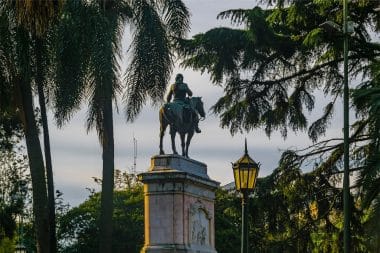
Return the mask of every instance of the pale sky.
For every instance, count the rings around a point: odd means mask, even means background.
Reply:
[[[219,128],[219,120],[209,112],[205,121],[199,123],[203,133],[194,135],[189,152],[190,157],[207,164],[209,176],[223,185],[233,181],[231,164],[243,155],[244,147],[244,138],[247,137],[249,154],[253,159],[262,164],[259,177],[269,175],[277,165],[282,151],[289,148],[304,147],[311,144],[306,134],[302,133],[295,134],[290,131],[287,139],[283,140],[279,133],[273,133],[270,140],[260,128],[247,134],[231,136],[228,130]],[[95,130],[86,135],[84,115],[87,109],[83,107],[63,129],[57,129],[50,116],[51,144],[55,184],[55,188],[63,192],[65,201],[69,202],[71,206],[75,206],[83,202],[89,194],[85,187],[100,189],[93,181],[92,177],[101,177],[102,169],[101,150]],[[120,113],[114,115],[115,149],[115,169],[130,170],[133,164],[133,135],[138,140],[137,171],[142,172],[147,171],[151,157],[158,154],[159,138],[159,131],[158,108],[153,108],[147,105],[134,123],[126,123],[123,113],[123,106],[120,99],[118,104]],[[189,37],[200,32],[205,32],[214,27],[230,25],[229,21],[216,20],[217,13],[228,9],[241,8],[252,8],[257,4],[252,0],[184,0],[191,13],[191,30]],[[184,80],[191,88],[195,96],[202,96],[206,111],[211,107],[222,94],[222,88],[213,86],[207,74],[202,74],[188,69],[184,70],[177,67],[172,74],[171,83],[178,72],[184,74]],[[334,122],[326,136],[340,137],[342,126],[342,114],[338,108]],[[171,153],[170,138],[167,130],[164,147],[166,153]],[[313,119],[322,114],[322,108],[316,108],[316,112],[312,114]],[[124,40],[124,47],[128,48],[128,41]],[[179,141],[177,137],[177,150],[180,150]],[[322,101],[323,96],[318,95]]]

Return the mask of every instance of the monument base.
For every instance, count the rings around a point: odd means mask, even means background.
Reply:
[[[141,253],[174,253],[172,252],[181,253],[217,253],[217,251],[212,249],[206,250],[208,249],[199,249],[187,247],[185,247],[182,245],[177,245],[173,244],[171,245],[149,246],[144,246],[142,250],[141,249]]]
[[[219,183],[210,179],[207,174],[207,166],[200,162],[177,155],[159,155],[151,158],[151,166],[148,172],[140,174],[139,178],[144,184],[145,239],[145,244],[141,252],[146,253],[171,253],[175,252],[188,253],[215,253],[214,208],[215,191]]]

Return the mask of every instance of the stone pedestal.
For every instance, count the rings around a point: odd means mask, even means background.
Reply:
[[[151,166],[148,172],[140,174],[139,178],[144,184],[145,234],[145,242],[142,253],[215,253],[214,208],[215,191],[219,183],[210,179],[207,174],[207,166],[200,162],[177,155],[160,155],[151,158]]]

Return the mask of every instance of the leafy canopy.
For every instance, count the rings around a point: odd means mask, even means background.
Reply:
[[[225,11],[219,14],[218,18],[230,18],[233,24],[242,25],[244,28],[214,28],[203,34],[196,35],[190,40],[179,40],[177,44],[184,66],[210,73],[213,83],[224,85],[224,94],[211,109],[220,116],[221,126],[229,128],[232,134],[244,130],[249,131],[262,126],[269,136],[274,130],[280,130],[283,136],[287,136],[288,129],[295,131],[308,129],[309,136],[314,142],[325,132],[334,109],[337,99],[342,93],[342,78],[341,69],[342,65],[343,37],[339,32],[332,33],[321,26],[326,20],[342,25],[342,12],[339,1],[292,1],[285,8],[280,2],[276,8],[263,10],[259,6],[249,10],[238,9]],[[350,18],[354,23],[355,31],[350,40],[349,66],[351,77],[367,77],[371,62],[380,54],[380,46],[372,41],[369,34],[372,29],[380,27],[379,15],[374,11],[377,4],[373,1],[352,1],[350,5]],[[305,111],[313,111],[315,104],[315,95],[316,91],[321,91],[332,100],[325,105],[324,114],[316,121],[309,124]]]
[[[312,167],[314,173],[323,174],[324,184],[331,184],[333,191],[341,194],[341,189],[337,187],[340,182],[343,162],[343,141],[341,137],[324,140],[320,140],[328,128],[336,106],[343,91],[343,35],[341,31],[343,14],[340,0],[288,1],[262,1],[271,4],[270,8],[264,9],[257,7],[247,10],[239,9],[225,11],[219,14],[218,18],[229,18],[233,24],[241,26],[237,28],[215,28],[186,40],[179,39],[176,44],[183,61],[184,66],[210,73],[213,83],[224,87],[224,94],[212,108],[213,112],[220,116],[221,126],[229,129],[232,134],[241,131],[251,131],[257,128],[264,128],[268,135],[278,129],[285,138],[289,130],[296,131],[307,131],[309,136],[314,143],[309,147],[297,150],[289,150],[283,153],[279,166],[287,174],[295,168],[299,170]],[[357,177],[352,186],[352,199],[355,206],[351,206],[353,219],[353,233],[361,233],[367,229],[368,242],[352,242],[352,246],[358,247],[357,251],[364,251],[363,246],[369,251],[379,250],[376,242],[380,236],[379,231],[372,226],[379,223],[380,201],[380,182],[379,109],[378,102],[380,45],[375,39],[380,30],[380,15],[377,1],[362,0],[349,2],[349,17],[355,31],[349,35],[349,49],[348,62],[350,80],[357,80],[361,85],[352,85],[351,110],[358,114],[351,124],[350,133],[350,171],[356,173]],[[310,123],[306,113],[315,109],[316,99],[322,92],[328,100],[320,118]],[[309,235],[313,242],[317,240],[322,243],[326,238],[324,232],[332,231],[332,227],[326,227]],[[321,246],[325,252],[339,252],[340,244],[333,248]],[[336,233],[332,238],[339,239],[341,229],[338,223]],[[330,196],[329,190],[321,188],[321,193]],[[287,191],[291,190],[293,184],[287,184]],[[330,198],[325,206],[334,204]],[[288,237],[277,237],[282,242]],[[329,26],[332,22],[336,23],[335,28]],[[289,203],[283,208],[289,208]]]

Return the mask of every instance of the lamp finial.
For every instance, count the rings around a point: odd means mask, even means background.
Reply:
[[[248,154],[247,145],[247,138],[245,138],[245,154],[247,155]]]

